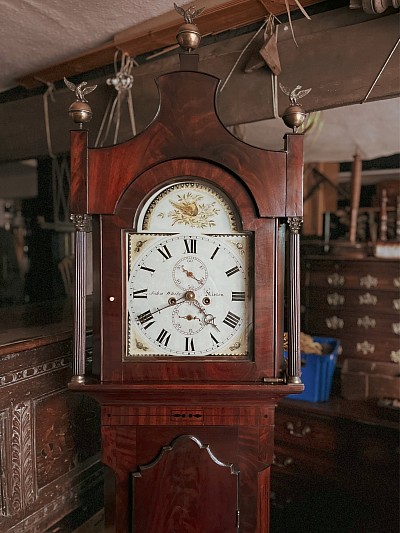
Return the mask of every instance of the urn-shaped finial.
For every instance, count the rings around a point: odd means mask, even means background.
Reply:
[[[193,22],[194,19],[203,12],[204,8],[195,9],[194,6],[192,6],[185,10],[174,3],[174,7],[177,12],[184,18],[185,22],[183,25],[181,25],[176,36],[178,44],[187,52],[189,53],[198,48],[201,40],[201,35],[197,26]]]
[[[298,103],[298,99],[299,99],[307,95],[312,89],[301,90],[302,86],[298,85],[292,90],[288,89],[280,83],[278,83],[283,93],[289,96],[290,104],[283,113],[282,118],[286,126],[292,129],[295,134],[300,126],[303,124],[307,114],[304,109],[302,105]]]
[[[82,128],[84,123],[88,123],[93,117],[92,110],[88,102],[85,97],[88,94],[94,91],[97,87],[97,85],[87,87],[87,82],[83,82],[76,86],[76,85],[68,80],[64,76],[64,81],[66,85],[69,89],[75,93],[76,99],[69,107],[69,115],[74,122],[80,125],[80,128]]]

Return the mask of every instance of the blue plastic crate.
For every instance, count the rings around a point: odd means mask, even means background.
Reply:
[[[305,388],[302,393],[289,395],[286,397],[298,400],[302,400],[312,402],[328,401],[330,394],[334,372],[339,351],[340,343],[338,339],[326,337],[313,337],[313,340],[324,345],[329,345],[331,349],[330,353],[321,355],[301,353],[301,378]],[[285,350],[285,357],[287,357],[287,353]]]

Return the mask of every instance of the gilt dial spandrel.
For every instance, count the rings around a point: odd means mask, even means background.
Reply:
[[[171,230],[179,232],[188,231],[195,233],[202,233],[223,232],[230,233],[238,230],[238,224],[229,200],[217,189],[201,181],[183,181],[171,185],[167,185],[150,198],[145,205],[138,223],[138,229],[147,231],[158,232]]]
[[[249,332],[251,321],[252,299],[249,266],[250,235],[243,233],[227,235],[127,233],[128,258],[126,290],[127,312],[127,323],[126,358],[160,356],[225,356],[249,357]]]

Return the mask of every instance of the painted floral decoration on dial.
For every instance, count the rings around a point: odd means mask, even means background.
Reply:
[[[128,326],[127,357],[167,355],[174,356],[248,356],[248,336],[250,291],[248,257],[249,236],[244,233],[229,235],[206,235],[127,233],[128,245],[127,320]]]

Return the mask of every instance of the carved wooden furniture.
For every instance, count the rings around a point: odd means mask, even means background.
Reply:
[[[159,77],[160,109],[152,124],[136,138],[114,147],[89,149],[86,131],[72,131],[71,160],[71,209],[77,224],[77,285],[74,377],[69,387],[94,397],[102,406],[102,459],[107,468],[105,518],[107,531],[143,533],[173,531],[216,533],[222,531],[267,532],[269,527],[269,478],[273,455],[274,406],[277,400],[288,393],[301,391],[299,355],[299,230],[302,212],[302,135],[287,134],[284,151],[274,152],[249,147],[228,133],[217,118],[214,101],[218,79],[192,71],[181,71]],[[219,210],[225,200],[236,224],[228,232],[219,225],[198,232],[189,224],[167,226],[159,211],[163,230],[147,230],[144,220],[177,183],[184,192],[170,204],[185,201],[186,217],[196,217],[203,203],[192,191],[197,187],[214,191]],[[250,242],[245,288],[202,291],[203,277],[177,259],[186,257],[204,273],[205,264],[211,277],[214,257],[224,247],[247,255],[241,242]],[[85,239],[91,221],[93,230],[94,324],[94,381],[84,376]],[[283,363],[283,309],[286,227],[290,227],[288,241],[289,271],[289,350],[288,369]],[[164,285],[171,259],[175,264],[172,275],[177,286],[163,306],[138,309],[157,295],[165,297]],[[237,254],[234,264],[221,265],[223,280],[246,270]],[[204,354],[196,328],[215,344]],[[221,315],[213,307],[214,298],[232,306]],[[147,285],[134,285],[144,269],[149,276]],[[231,328],[234,342],[220,342]],[[182,289],[182,271],[192,283]],[[214,250],[200,247],[212,239]],[[181,257],[174,247],[181,240]],[[152,243],[165,237],[158,249]],[[143,248],[154,255],[140,255]],[[147,262],[148,257],[157,257],[158,261]],[[184,196],[187,186],[192,196]]]
[[[370,401],[350,401],[332,396],[329,402],[316,404],[291,400],[282,400],[276,411],[275,444],[274,464],[271,470],[271,488],[272,492],[271,509],[271,533],[318,533],[322,531],[357,533],[384,531],[388,533],[397,533],[399,526],[399,482],[398,451],[399,435],[398,414],[390,417]]]
[[[324,335],[340,338],[343,349],[342,358],[359,358],[390,363],[399,359],[400,321],[399,313],[400,307],[400,277],[399,262],[395,260],[379,259],[371,257],[361,258],[350,258],[330,256],[309,256],[304,256],[304,281],[302,303],[305,307],[304,322],[304,330],[311,334]]]
[[[25,531],[41,533],[74,510],[86,508],[93,514],[101,505],[102,471],[99,459],[99,416],[97,403],[81,394],[76,395],[68,391],[67,384],[71,376],[72,344],[72,322],[71,311],[65,315],[65,302],[39,304],[1,310],[0,317],[0,531],[14,533]]]

